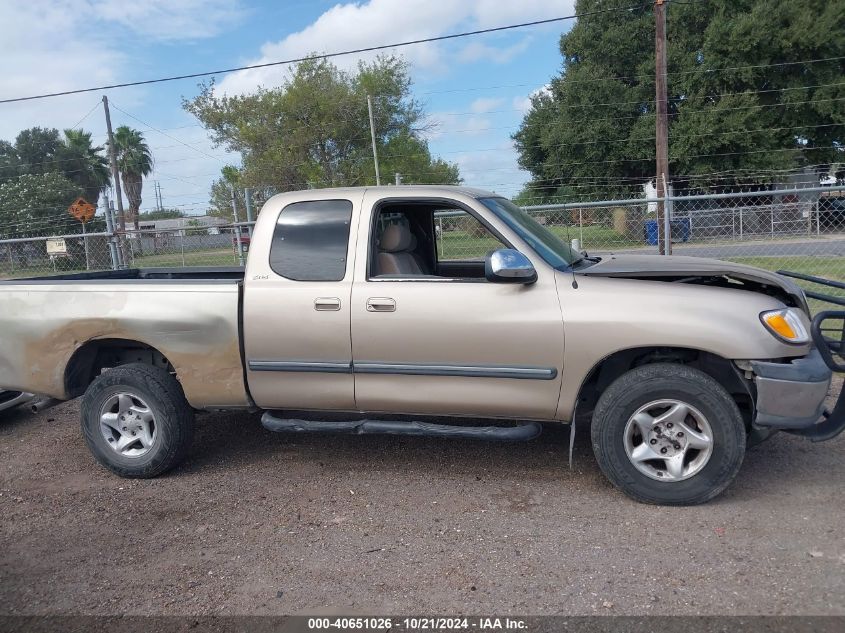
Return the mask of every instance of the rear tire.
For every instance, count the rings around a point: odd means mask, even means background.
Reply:
[[[676,364],[650,364],[628,371],[610,385],[600,397],[593,416],[591,433],[594,452],[601,470],[610,481],[627,495],[639,502],[668,505],[693,505],[703,503],[717,496],[733,481],[741,466],[746,449],[746,431],[740,411],[728,392],[712,377],[694,368]]]
[[[185,397],[180,383],[164,369],[141,363],[133,363],[107,370],[93,381],[84,394],[81,409],[81,427],[87,445],[98,462],[121,477],[132,478],[149,478],[157,476],[177,466],[188,453],[193,437],[193,412]]]

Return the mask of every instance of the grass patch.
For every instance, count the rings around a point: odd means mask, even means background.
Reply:
[[[773,271],[783,270],[840,281],[845,281],[845,257],[808,256],[774,256],[732,257],[728,260]]]
[[[571,244],[572,239],[581,239],[581,248],[589,251],[604,250],[611,250],[623,248],[633,248],[647,246],[645,239],[637,240],[616,231],[611,228],[598,225],[589,225],[582,228],[575,226],[568,227],[564,226],[551,226],[547,228],[567,244]]]
[[[609,228],[596,225],[582,227],[550,226],[546,227],[565,243],[570,245],[572,239],[582,239],[581,248],[590,251],[641,247],[646,245],[644,240],[636,241]],[[438,242],[438,255],[440,259],[447,260],[484,258],[490,251],[501,247],[499,241],[492,236],[480,237],[473,236],[462,230],[444,231]]]
[[[728,260],[772,271],[784,270],[823,278],[838,281],[845,282],[845,257],[809,256],[795,256],[777,257],[756,256],[752,257],[732,257]],[[790,279],[806,290],[845,299],[845,290],[842,290],[797,279]],[[842,309],[840,306],[814,299],[808,299],[808,303],[813,314],[823,310]]]
[[[194,251],[186,251],[184,255],[180,252],[135,256],[131,266],[139,268],[162,267],[203,266],[238,266],[238,258],[231,248],[223,248]]]

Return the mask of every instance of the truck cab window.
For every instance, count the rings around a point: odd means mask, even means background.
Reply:
[[[506,247],[479,219],[461,208],[446,207],[441,203],[420,201],[385,205],[379,210],[373,226],[370,274],[372,278],[414,278],[429,279],[436,278],[484,280],[484,264],[486,255],[494,250]]]
[[[350,200],[321,200],[293,203],[288,205],[281,211],[275,227],[270,250],[270,266],[274,272],[288,279],[299,281],[341,281],[345,275],[352,205]]]
[[[453,210],[438,210],[434,214],[435,231],[438,261],[442,262],[457,261],[483,261],[488,253],[505,247],[500,240],[491,233],[489,229],[475,217],[463,210]]]

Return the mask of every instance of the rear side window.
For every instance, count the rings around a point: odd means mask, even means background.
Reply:
[[[270,266],[274,272],[288,279],[299,281],[341,281],[345,275],[352,205],[350,200],[321,200],[293,203],[285,207],[280,214],[274,232],[270,252]]]

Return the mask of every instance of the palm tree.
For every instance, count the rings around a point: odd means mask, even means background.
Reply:
[[[114,139],[118,166],[124,191],[129,203],[129,215],[137,232],[139,229],[139,211],[142,201],[142,191],[143,177],[149,175],[153,168],[153,158],[141,132],[126,126],[119,126],[114,133]]]
[[[93,147],[91,133],[80,130],[65,129],[63,141],[57,152],[59,160],[58,164],[66,177],[81,187],[87,201],[96,206],[101,192],[108,184],[110,177],[107,158],[102,154],[105,148],[101,146]]]

